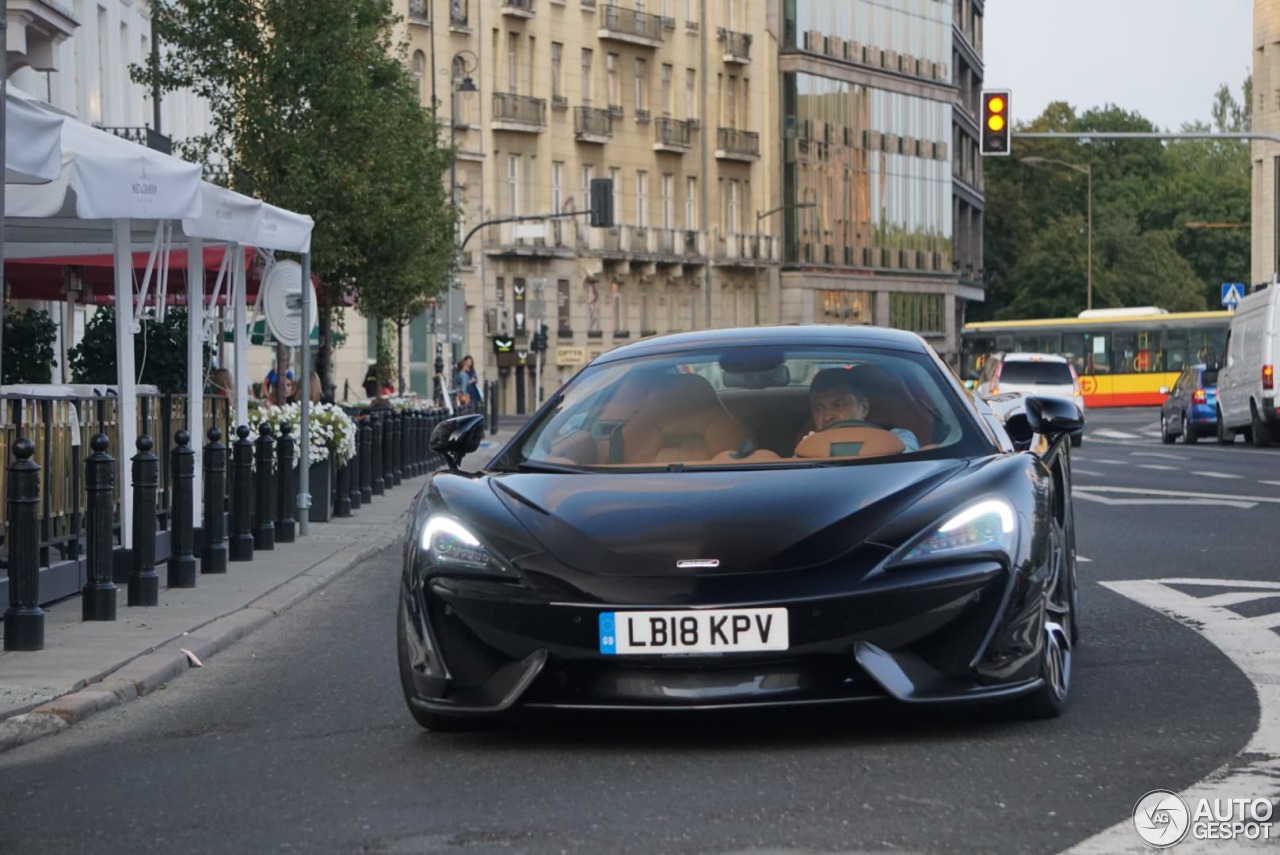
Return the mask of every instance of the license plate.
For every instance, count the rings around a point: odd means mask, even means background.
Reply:
[[[788,614],[785,608],[604,612],[599,615],[599,647],[602,654],[672,654],[771,651],[788,649]]]

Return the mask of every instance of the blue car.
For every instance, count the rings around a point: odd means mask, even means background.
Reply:
[[[1161,407],[1161,437],[1164,444],[1173,443],[1180,435],[1185,443],[1194,443],[1202,436],[1215,436],[1217,429],[1217,391],[1218,367],[1214,365],[1197,364],[1185,367],[1172,389],[1165,388],[1160,391],[1167,396]]]

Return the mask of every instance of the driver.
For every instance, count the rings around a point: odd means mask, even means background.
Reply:
[[[855,388],[851,371],[843,368],[829,368],[818,371],[811,383],[809,397],[810,409],[815,431],[821,431],[834,426],[865,426],[886,429],[867,420],[870,408],[869,398],[866,393]],[[917,451],[920,446],[917,437],[909,430],[901,428],[887,429],[904,444],[904,452]]]

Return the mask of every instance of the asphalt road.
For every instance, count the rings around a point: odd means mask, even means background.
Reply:
[[[1076,652],[1073,706],[1059,721],[1028,723],[983,710],[921,712],[890,705],[768,714],[538,716],[487,733],[431,734],[418,729],[404,709],[396,676],[393,632],[398,566],[393,551],[350,573],[239,644],[150,697],[95,716],[61,735],[0,755],[0,853],[297,852],[315,853],[772,852],[1057,852],[1130,817],[1135,800],[1153,788],[1183,789],[1223,764],[1245,745],[1258,723],[1258,701],[1250,680],[1199,633],[1100,584],[1120,580],[1177,577],[1250,581],[1275,576],[1268,542],[1280,497],[1280,451],[1159,444],[1151,411],[1090,414],[1090,429],[1075,461],[1082,579],[1083,642]]]

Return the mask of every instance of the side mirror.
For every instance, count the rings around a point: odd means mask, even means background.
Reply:
[[[1025,405],[1026,415],[1031,429],[1036,433],[1044,435],[1051,441],[1062,435],[1072,433],[1084,428],[1084,415],[1073,401],[1057,398],[1032,397],[1026,398]]]
[[[1170,388],[1166,386],[1161,386],[1158,391],[1160,395],[1164,396],[1168,396],[1170,393]]]
[[[445,419],[433,429],[429,442],[430,449],[443,455],[451,470],[457,471],[463,456],[478,449],[485,433],[485,417],[479,413]]]

